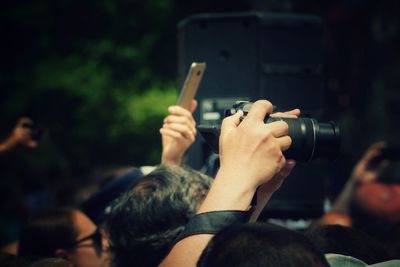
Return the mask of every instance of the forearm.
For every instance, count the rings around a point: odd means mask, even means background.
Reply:
[[[210,189],[206,198],[200,207],[198,213],[213,211],[224,210],[239,210],[244,211],[249,209],[252,199],[256,191],[257,187],[247,182],[245,177],[244,177],[239,174],[235,174],[231,172],[227,173],[219,171]],[[230,177],[232,182],[227,181],[222,177]]]
[[[166,165],[181,165],[182,163],[182,161],[183,155],[180,155],[172,156],[168,154],[163,152],[161,158],[161,164]]]

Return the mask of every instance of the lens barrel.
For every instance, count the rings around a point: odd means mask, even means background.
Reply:
[[[318,158],[327,158],[332,159],[336,158],[339,152],[340,144],[340,130],[334,122],[324,123],[320,123],[316,120],[312,118],[276,118],[268,117],[264,120],[266,124],[276,121],[284,121],[289,125],[288,135],[292,138],[292,143],[289,149],[284,152],[285,157],[301,162],[308,162]]]
[[[276,121],[284,121],[289,125],[288,135],[292,138],[292,143],[288,150],[284,152],[285,157],[301,162],[308,162],[318,158],[323,158],[334,159],[338,156],[340,148],[340,131],[338,126],[333,121],[326,123],[320,123],[316,120],[312,118],[304,118],[306,117],[294,118],[270,117],[269,116],[264,119],[264,123],[270,123]],[[225,116],[229,116],[234,114],[240,110],[242,110],[244,115],[241,119],[242,120],[246,117],[253,103],[246,101],[237,101],[232,108],[225,111]]]

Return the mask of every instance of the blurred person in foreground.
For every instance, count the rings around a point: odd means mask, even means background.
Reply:
[[[344,188],[335,201],[330,212],[326,213],[318,223],[323,225],[336,224],[355,228],[361,230],[385,245],[387,250],[391,252],[393,257],[400,258],[400,183],[385,183],[379,179],[384,169],[391,163],[389,159],[384,156],[386,149],[394,149],[383,142],[377,142],[369,147],[354,168],[350,177],[346,183]]]

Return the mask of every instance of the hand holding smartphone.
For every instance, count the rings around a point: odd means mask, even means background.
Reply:
[[[179,96],[177,104],[178,105],[188,110],[190,110],[191,103],[195,96],[200,83],[203,76],[204,70],[205,72],[206,63],[202,63],[192,62],[191,66],[187,75]]]

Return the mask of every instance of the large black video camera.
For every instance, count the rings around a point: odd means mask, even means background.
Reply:
[[[339,153],[340,145],[340,132],[338,127],[334,122],[320,123],[316,119],[303,117],[297,118],[278,118],[269,116],[264,119],[264,123],[270,123],[276,121],[285,121],[289,127],[289,131],[288,135],[292,138],[292,143],[289,149],[284,152],[285,157],[301,162],[308,162],[318,158],[325,158],[332,159],[336,158]],[[198,128],[202,136],[215,153],[218,153],[218,146],[220,131],[220,125],[199,125]],[[241,120],[245,118],[252,104],[251,102],[245,101],[237,101],[232,108],[225,111],[225,117],[232,115],[241,110],[243,111],[243,116]]]

